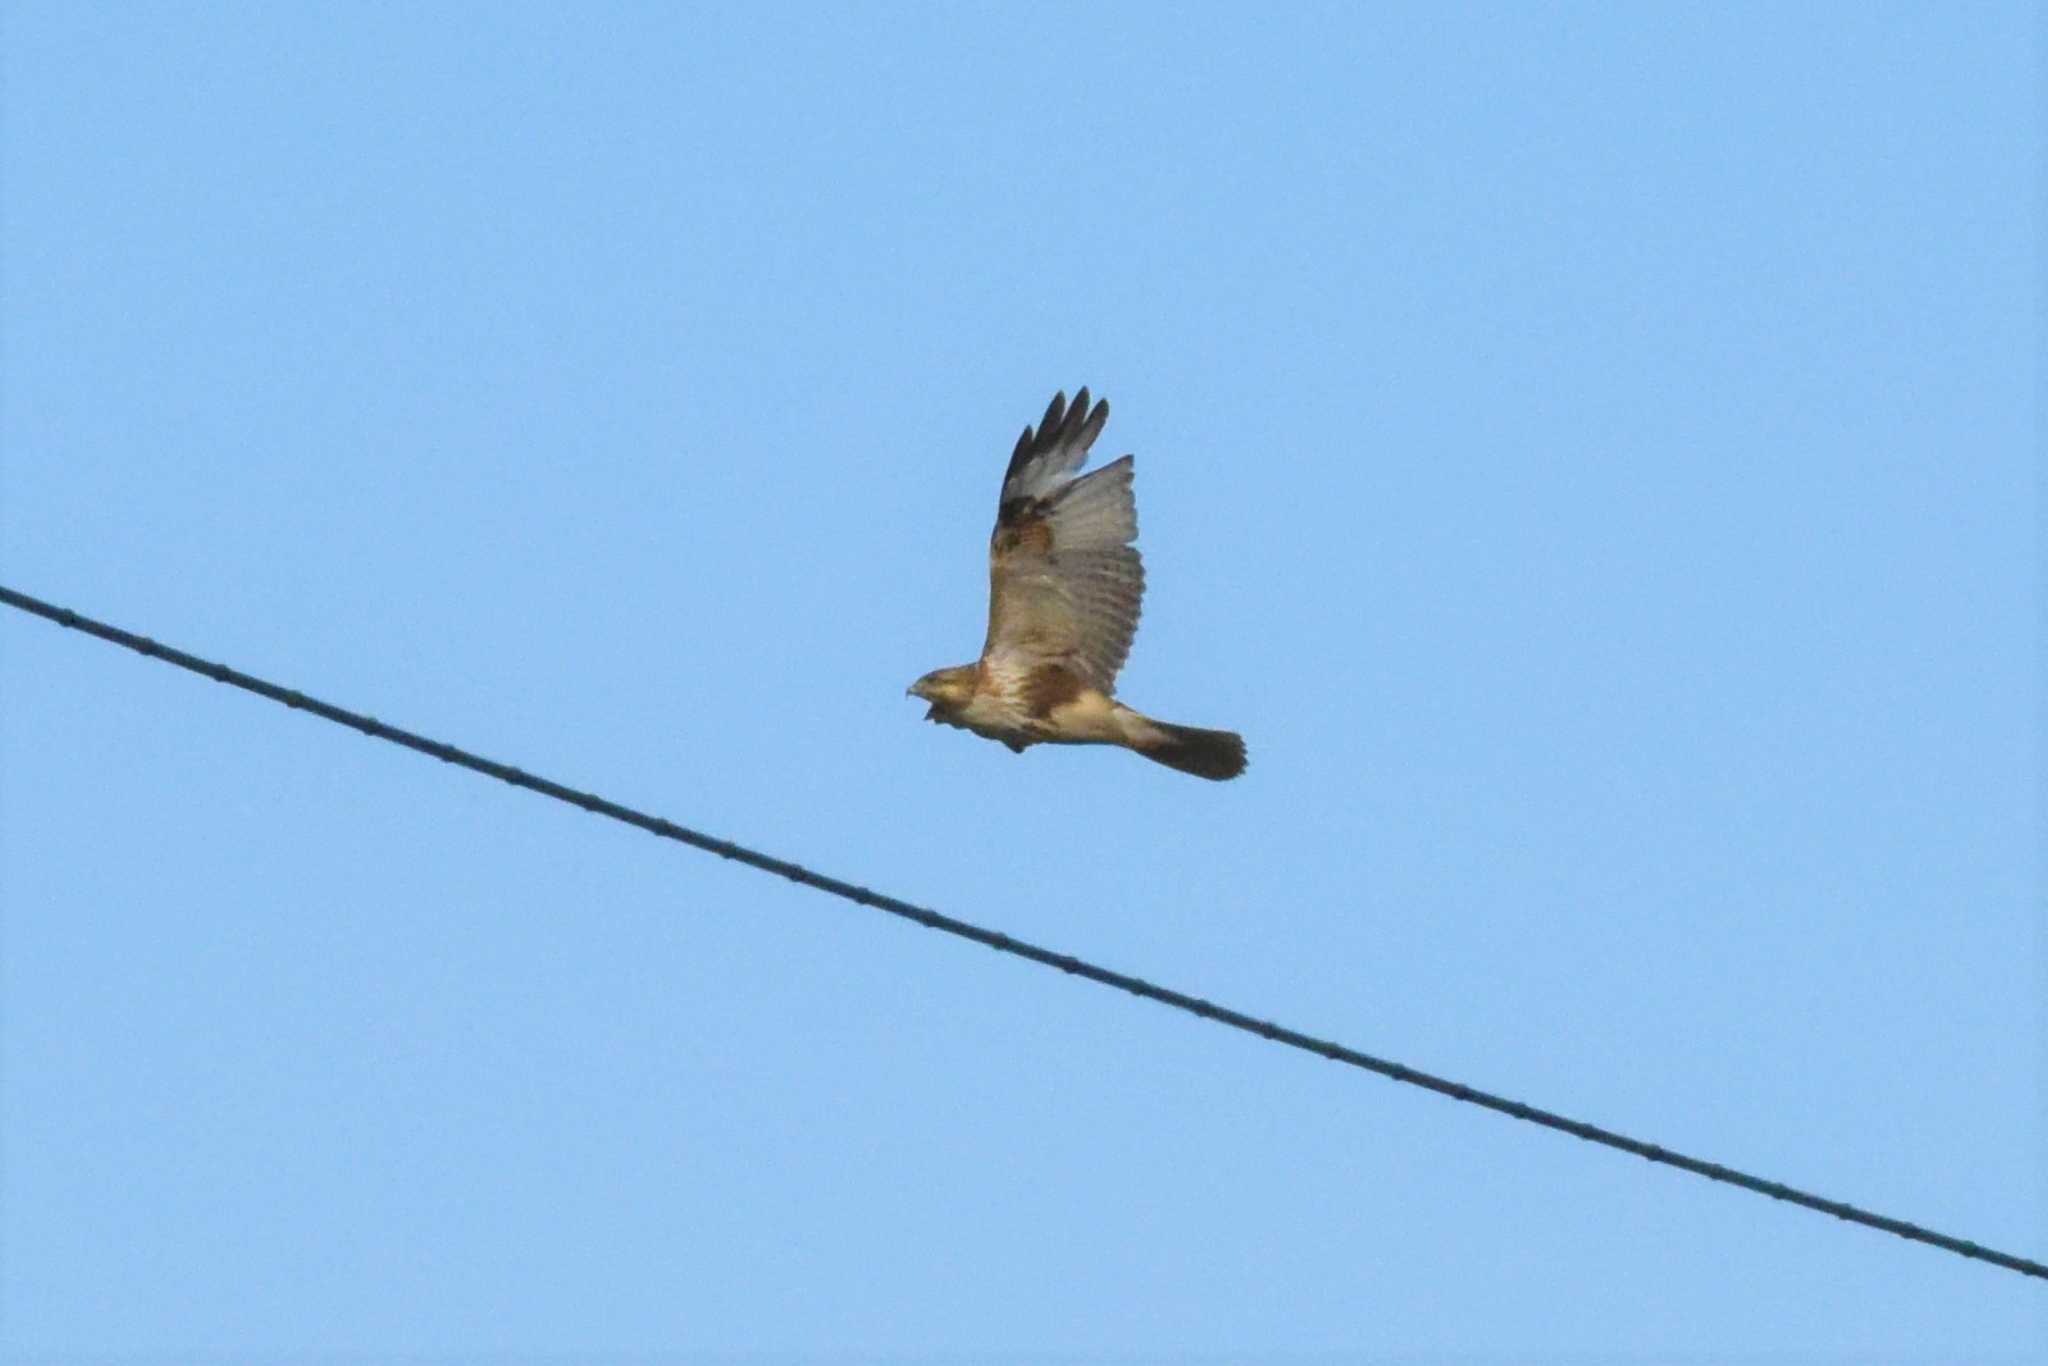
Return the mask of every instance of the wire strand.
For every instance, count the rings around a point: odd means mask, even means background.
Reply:
[[[1691,1156],[1443,1078],[1001,933],[692,829],[408,731],[0,586],[0,603],[383,740],[864,906],[1305,1052],[1699,1176],[2035,1278],[2048,1280],[2048,1265]]]

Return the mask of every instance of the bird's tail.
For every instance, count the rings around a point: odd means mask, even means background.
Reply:
[[[1233,732],[1168,724],[1127,711],[1126,744],[1139,754],[1174,769],[1212,780],[1227,780],[1242,774],[1247,764],[1245,744],[1241,736]]]

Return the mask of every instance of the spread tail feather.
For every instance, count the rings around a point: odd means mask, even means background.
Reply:
[[[1240,736],[1234,732],[1175,725],[1148,719],[1130,741],[1130,747],[1143,756],[1179,771],[1214,780],[1233,779],[1243,772],[1247,764],[1245,744]]]

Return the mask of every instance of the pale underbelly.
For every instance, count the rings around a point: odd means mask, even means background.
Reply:
[[[1014,745],[1041,743],[1076,744],[1124,743],[1125,737],[1118,713],[1124,710],[1102,693],[1091,691],[1055,707],[1043,718],[1020,714],[1015,710],[977,698],[957,713],[937,718],[987,739]]]

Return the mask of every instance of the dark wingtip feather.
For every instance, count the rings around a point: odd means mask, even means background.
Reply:
[[[1005,478],[1006,485],[1031,460],[1053,450],[1069,447],[1085,454],[1107,421],[1108,405],[1106,401],[1092,401],[1089,389],[1085,385],[1077,391],[1074,402],[1069,407],[1063,390],[1055,394],[1036,428],[1026,426],[1013,450]]]
[[[1078,434],[1078,438],[1083,450],[1091,447],[1105,425],[1109,414],[1109,405],[1107,400],[1098,400],[1093,409],[1086,418]],[[1085,408],[1085,402],[1077,401],[1077,407]],[[1082,391],[1083,400],[1087,392],[1084,387]]]
[[[1073,443],[1089,415],[1090,395],[1087,386],[1082,386],[1077,393],[1061,424],[1059,436],[1062,445]]]
[[[1063,390],[1055,393],[1038,427],[1038,436],[1043,439],[1056,430],[1063,418],[1065,411],[1066,398]]]

